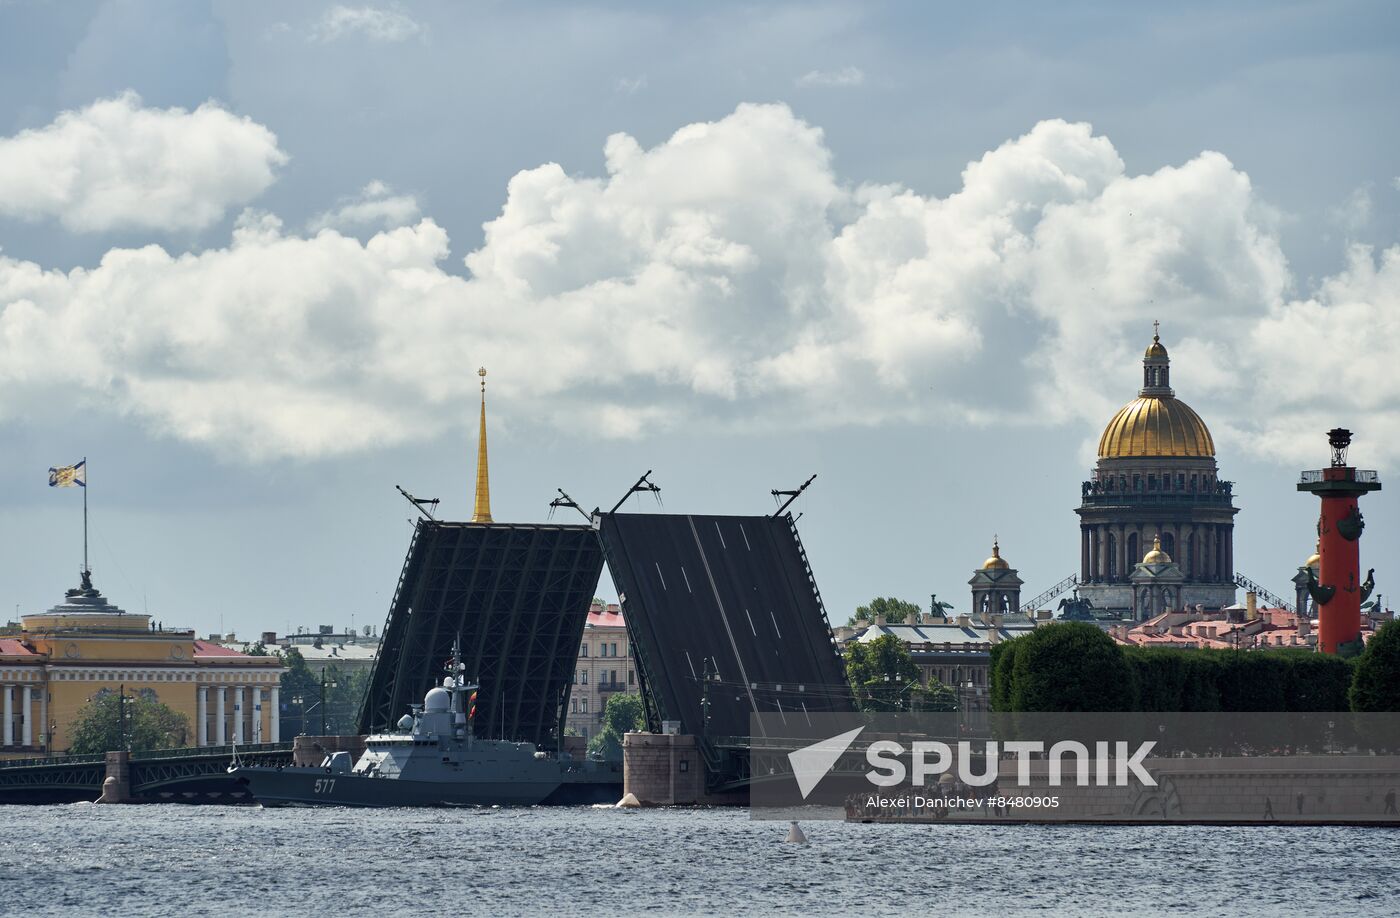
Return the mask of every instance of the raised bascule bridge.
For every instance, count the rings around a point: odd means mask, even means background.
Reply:
[[[360,714],[360,733],[386,731],[424,695],[459,637],[467,670],[480,685],[472,727],[477,735],[532,742],[546,750],[561,749],[574,674],[588,611],[605,562],[618,590],[650,731],[692,737],[703,764],[707,793],[742,791],[749,779],[750,714],[775,714],[782,718],[853,710],[853,703],[813,576],[790,513],[744,516],[617,512],[587,513],[588,525],[446,522],[427,517],[418,521],[383,632],[381,649]],[[659,490],[645,476],[628,493]]]

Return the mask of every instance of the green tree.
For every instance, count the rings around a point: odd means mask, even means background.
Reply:
[[[298,734],[319,734],[322,728],[322,679],[326,682],[325,699],[325,729],[329,735],[353,734],[358,728],[359,708],[368,688],[370,672],[364,667],[342,668],[334,664],[310,666],[296,647],[292,645],[278,654],[288,671],[281,678],[281,702],[287,706],[287,715],[281,718],[283,738],[288,739]]]
[[[1391,621],[1382,625],[1371,638],[1364,651],[1356,661],[1349,697],[1351,709],[1357,712],[1400,712],[1400,621]]]
[[[1102,630],[1091,624],[1079,622],[1058,622],[1035,629],[1027,635],[1014,639],[1020,645],[1015,652],[1009,707],[1015,711],[1055,711],[1118,712],[1134,710],[1133,673],[1120,647]]]
[[[604,708],[601,730],[589,741],[588,750],[590,754],[600,755],[607,760],[619,760],[622,755],[622,742],[624,734],[642,729],[645,723],[645,713],[641,696],[629,693],[618,693],[609,697]]]
[[[878,616],[884,616],[887,623],[894,624],[913,622],[915,617],[921,612],[921,607],[917,604],[892,597],[877,597],[868,604],[858,607],[848,622],[848,625],[853,625],[858,621],[874,622]]]
[[[121,721],[119,693],[102,690],[78,713],[68,751],[72,754],[95,754],[124,749],[135,752],[185,747],[189,744],[190,728],[188,718],[159,701],[152,692],[125,693],[125,718]]]
[[[989,661],[990,705],[992,711],[1004,712],[1011,710],[1010,703],[1016,655],[1022,645],[1017,639],[992,644]]]
[[[858,707],[867,711],[940,711],[957,709],[957,697],[954,691],[936,680],[931,680],[927,686],[922,684],[920,670],[913,661],[906,644],[895,636],[887,634],[868,642],[853,641],[847,644],[845,658],[846,674]]]

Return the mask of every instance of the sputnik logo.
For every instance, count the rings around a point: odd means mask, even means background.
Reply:
[[[802,797],[805,800],[841,757],[865,728],[862,726],[847,732],[820,741],[789,753],[788,757]]]

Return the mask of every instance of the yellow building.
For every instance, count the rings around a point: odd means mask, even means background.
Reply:
[[[0,758],[20,758],[67,749],[73,724],[84,707],[103,690],[151,696],[189,719],[191,733],[184,744],[195,746],[275,742],[280,725],[279,682],[284,669],[277,657],[247,655],[196,639],[192,630],[165,630],[152,623],[150,615],[127,613],[108,602],[91,584],[90,572],[83,573],[81,587],[67,591],[64,601],[47,611],[22,617],[22,630],[18,638],[0,638]]]

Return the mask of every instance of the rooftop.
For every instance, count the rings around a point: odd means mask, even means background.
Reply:
[[[587,628],[596,628],[603,627],[618,628],[625,627],[625,619],[618,604],[604,604],[600,602],[594,602],[590,607],[585,626]]]

